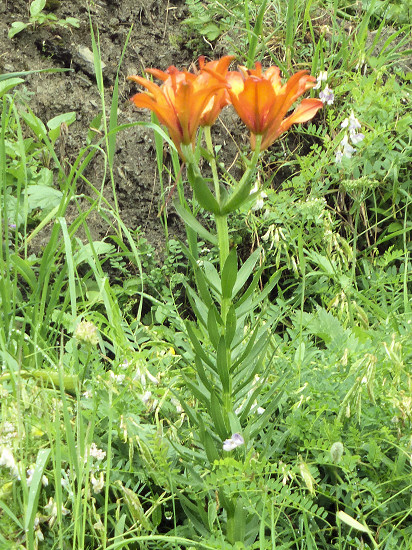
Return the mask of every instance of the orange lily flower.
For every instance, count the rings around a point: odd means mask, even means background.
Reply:
[[[216,73],[209,66],[210,72],[201,72],[197,75],[184,71],[179,71],[175,66],[170,66],[166,72],[156,69],[146,69],[146,71],[164,82],[160,87],[151,81],[139,76],[129,76],[128,78],[147,88],[147,92],[135,94],[131,99],[138,108],[147,108],[155,112],[160,122],[169,130],[170,136],[182,157],[181,145],[194,145],[198,128],[204,122],[203,115],[213,111],[213,116],[217,115],[213,100],[214,95],[228,86],[224,78],[231,59],[227,63],[223,62],[215,67]]]
[[[285,118],[287,113],[294,102],[306,91],[313,87],[316,83],[316,79],[308,74],[307,71],[300,71],[293,75],[283,86],[280,77],[280,71],[278,67],[272,66],[262,74],[261,64],[257,62],[254,69],[249,70],[244,67],[239,67],[240,72],[228,72],[227,81],[230,85],[228,92],[232,103],[239,116],[251,132],[251,148],[255,149],[256,135],[262,135],[261,150],[267,149],[273,142],[293,124],[305,122],[311,119],[323,105],[322,101],[315,99],[304,99],[291,115]]]
[[[216,93],[211,97],[202,114],[200,124],[202,126],[212,126],[215,122],[222,109],[231,102],[227,89],[226,77],[230,63],[236,56],[225,56],[217,61],[211,61],[205,64],[204,60],[204,56],[200,56],[198,61],[202,77],[209,80],[214,79],[223,83],[224,83],[224,87],[216,91]]]

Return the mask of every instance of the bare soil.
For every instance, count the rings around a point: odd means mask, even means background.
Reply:
[[[60,19],[75,17],[80,21],[80,28],[46,25],[27,28],[12,39],[8,39],[8,31],[14,21],[29,22],[29,2],[25,0],[1,0],[0,5],[0,73],[53,68],[71,68],[70,73],[34,74],[26,78],[24,94],[29,98],[30,109],[45,123],[56,115],[76,111],[76,122],[69,127],[64,150],[65,160],[72,164],[86,143],[86,138],[91,122],[102,109],[92,63],[84,59],[92,51],[89,15],[86,0],[48,0],[45,12],[50,10]],[[171,65],[188,68],[200,53],[191,51],[187,28],[181,22],[188,16],[184,0],[91,0],[89,6],[92,22],[100,41],[106,101],[109,106],[115,78],[126,39],[132,25],[131,35],[120,70],[118,124],[125,124],[141,120],[150,120],[150,113],[136,110],[129,100],[137,90],[136,85],[126,80],[127,75],[142,74],[144,67],[156,67],[164,70]],[[152,130],[144,127],[134,127],[118,132],[114,171],[116,195],[122,220],[131,231],[140,228],[148,240],[158,248],[163,247],[164,233],[158,214],[160,203],[160,191],[156,169],[156,160]],[[110,179],[105,175],[103,162],[101,158],[94,161],[85,174],[92,185],[99,189],[104,181],[105,197],[113,203]],[[101,238],[109,230],[99,215],[91,215],[88,221],[94,238]],[[236,146],[222,125],[218,130],[218,141],[227,141],[225,148],[229,156],[236,156]],[[183,236],[182,225],[170,206],[169,233]],[[236,124],[234,115],[226,113],[226,125]],[[78,192],[90,194],[90,190],[80,182]],[[246,133],[238,123],[239,138],[246,139]],[[37,242],[40,247],[47,243],[47,233]],[[166,195],[174,182],[167,182]]]

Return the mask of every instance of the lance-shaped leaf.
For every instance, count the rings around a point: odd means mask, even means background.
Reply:
[[[222,295],[223,299],[230,299],[232,296],[232,291],[237,279],[237,258],[236,251],[233,247],[226,259],[222,272],[221,287],[222,285]]]
[[[191,342],[195,352],[202,360],[214,370],[215,370],[212,360],[208,357],[200,343],[189,321],[185,323],[186,330]]]
[[[220,206],[213,194],[209,188],[207,182],[198,172],[197,174],[193,164],[188,164],[187,170],[188,180],[195,194],[195,196],[200,206],[206,210],[216,215],[220,215]]]
[[[41,486],[41,482],[45,467],[46,467],[51,451],[50,449],[40,449],[38,452],[28,496],[25,513],[25,522],[24,520],[25,531],[29,533],[29,535],[33,536],[34,521],[37,509]]]
[[[261,249],[257,248],[249,257],[244,263],[239,270],[237,274],[237,278],[233,290],[234,297],[242,288],[247,281],[249,277],[250,277],[257,262],[261,253]]]
[[[222,214],[226,215],[240,208],[240,207],[245,201],[249,199],[253,181],[252,179],[253,171],[251,171],[249,175],[241,182],[228,197],[224,204],[222,205],[221,212]]]
[[[223,392],[229,392],[230,388],[230,381],[229,372],[228,359],[227,355],[228,353],[226,345],[225,337],[221,336],[218,346],[216,359],[217,371],[222,384]]]
[[[195,361],[196,371],[199,377],[199,378],[209,392],[211,392],[212,387],[210,382],[208,378],[207,377],[205,368],[203,363],[199,356],[195,355]]]
[[[265,286],[263,290],[252,300],[251,304],[244,303],[244,296],[235,304],[238,309],[237,315],[240,316],[245,313],[252,310],[252,311],[266,298],[275,286],[279,280],[281,274],[279,269],[278,273],[273,274],[269,281]],[[248,295],[248,291],[246,291],[245,295]]]
[[[197,384],[191,381],[188,377],[185,376],[183,377],[186,387],[190,390],[193,395],[206,409],[210,409],[210,393],[202,383],[197,380]]]
[[[202,420],[199,414],[199,436],[201,441],[203,445],[208,459],[211,464],[213,464],[215,460],[219,460],[219,454],[213,438],[212,436],[204,425],[203,418]]]
[[[225,337],[226,341],[226,347],[230,348],[234,337],[236,332],[237,324],[237,320],[236,309],[232,303],[228,310],[226,317]]]
[[[197,320],[201,323],[206,327],[207,325],[207,321],[208,309],[196,293],[189,285],[185,284],[186,292],[192,308],[196,316]]]
[[[207,322],[208,335],[213,346],[217,351],[221,333],[218,324],[219,318],[216,307],[213,305],[209,308]]]
[[[204,261],[203,265],[205,276],[211,288],[216,291],[217,294],[220,295],[222,294],[221,285],[221,281],[218,273],[216,269],[212,263],[208,261]]]
[[[200,238],[211,243],[212,245],[217,246],[218,242],[216,236],[212,235],[206,228],[204,228],[191,212],[184,208],[178,201],[174,201],[173,204],[178,214],[189,227],[198,234]]]
[[[230,434],[230,429],[228,420],[227,415],[224,410],[220,401],[215,391],[211,390],[211,401],[210,414],[216,431],[220,438],[224,441]]]

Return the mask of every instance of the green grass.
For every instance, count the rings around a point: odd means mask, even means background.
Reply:
[[[265,155],[258,177],[267,196],[259,210],[247,205],[230,217],[230,238],[237,248],[246,284],[250,252],[260,246],[266,262],[255,277],[256,290],[249,298],[260,305],[252,311],[247,300],[243,306],[245,338],[237,349],[250,345],[254,326],[261,351],[246,356],[259,367],[259,379],[238,380],[237,408],[247,445],[210,463],[202,447],[217,440],[211,429],[219,421],[216,410],[198,389],[194,366],[214,353],[216,319],[207,318],[203,327],[192,320],[202,315],[202,302],[192,289],[196,282],[208,298],[199,271],[194,276],[183,245],[168,239],[164,265],[155,265],[145,237],[125,226],[117,206],[113,168],[118,121],[118,79],[108,103],[101,73],[98,35],[92,35],[101,111],[102,140],[91,136],[68,171],[62,168],[54,148],[61,122],[71,123],[71,112],[56,121],[41,121],[18,92],[25,75],[1,75],[0,184],[1,192],[0,309],[0,548],[118,549],[159,548],[346,550],[352,549],[409,550],[412,537],[411,360],[412,356],[410,288],[411,282],[411,115],[407,104],[411,78],[398,67],[405,21],[397,16],[397,2],[370,3],[358,11],[348,3],[207,3],[207,21],[199,22],[195,2],[190,2],[192,29],[215,41],[202,26],[216,20],[214,32],[243,40],[240,63],[261,59],[265,67],[276,62],[287,72],[296,67],[328,72],[328,84],[335,94],[335,104],[325,107],[315,121],[293,130]],[[351,157],[335,162],[346,129],[340,125],[354,111],[364,137]],[[115,199],[112,207],[104,197],[104,183],[92,185],[86,170],[95,155],[103,157]],[[197,249],[190,231],[191,247],[218,286],[218,249],[201,241]],[[379,55],[367,41],[369,29],[381,34],[385,24],[397,25],[400,41],[387,39]],[[87,221],[90,213],[100,216],[109,229],[104,240],[94,241]],[[333,31],[331,40],[316,24],[315,9],[327,9]],[[177,155],[173,152],[173,176],[182,199],[184,189]],[[232,517],[236,542],[226,540],[229,505],[234,502]],[[352,21],[356,40],[349,39],[336,17]],[[158,169],[161,173],[164,132],[157,131]],[[229,32],[223,12],[236,13],[237,27]],[[82,181],[88,208],[81,208],[76,188]],[[200,208],[187,197],[191,215],[180,209],[190,222]],[[31,245],[46,234],[48,245],[34,253]],[[66,221],[68,207],[78,209],[74,223]],[[261,291],[269,280],[273,287],[265,296]],[[344,449],[340,457],[333,450],[340,441]],[[163,200],[169,193],[163,173]],[[274,47],[273,32],[283,39]]]

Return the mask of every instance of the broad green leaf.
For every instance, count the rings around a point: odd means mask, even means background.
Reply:
[[[61,20],[58,21],[58,24],[66,26],[68,24],[76,28],[79,28],[80,24],[79,20],[77,18],[71,17],[66,17],[65,19]]]
[[[46,0],[33,0],[33,1],[30,6],[30,15],[32,18],[36,18],[41,12],[44,8],[46,4]]]
[[[59,205],[63,197],[63,193],[59,190],[49,186],[45,185],[36,184],[34,185],[30,185],[27,189],[28,201],[29,207],[31,210],[35,209],[50,210]]]
[[[53,172],[49,169],[45,167],[41,168],[37,176],[36,177],[36,186],[40,185],[48,187],[50,189],[53,183]]]
[[[27,112],[21,111],[20,115],[25,122],[36,135],[39,139],[43,140],[46,135],[47,135],[47,131],[45,126],[41,120],[31,111]]]
[[[19,33],[29,26],[29,24],[28,23],[18,22],[13,22],[8,32],[8,38],[10,39],[12,38]]]
[[[107,243],[103,241],[93,241],[93,249],[91,243],[88,243],[82,246],[73,256],[74,263],[75,267],[84,262],[89,262],[90,259],[94,263],[93,257],[94,253],[98,255],[101,254],[107,255],[114,252],[115,248],[112,244]]]
[[[236,281],[237,275],[237,256],[236,251],[233,247],[226,259],[222,272],[222,278],[221,282],[222,290],[222,295],[223,299],[232,297],[232,291]]]
[[[24,82],[24,80],[20,78],[9,78],[11,79],[3,80],[0,84],[0,98],[11,89],[19,84]]]
[[[207,23],[209,24],[204,25],[200,31],[202,35],[206,36],[209,41],[213,41],[217,39],[220,35],[222,31],[217,25],[211,22]]]
[[[61,124],[65,124],[68,126],[73,123],[76,119],[76,112],[69,112],[58,115],[47,122],[47,125],[49,129],[48,135],[53,145],[60,135],[61,128]]]

